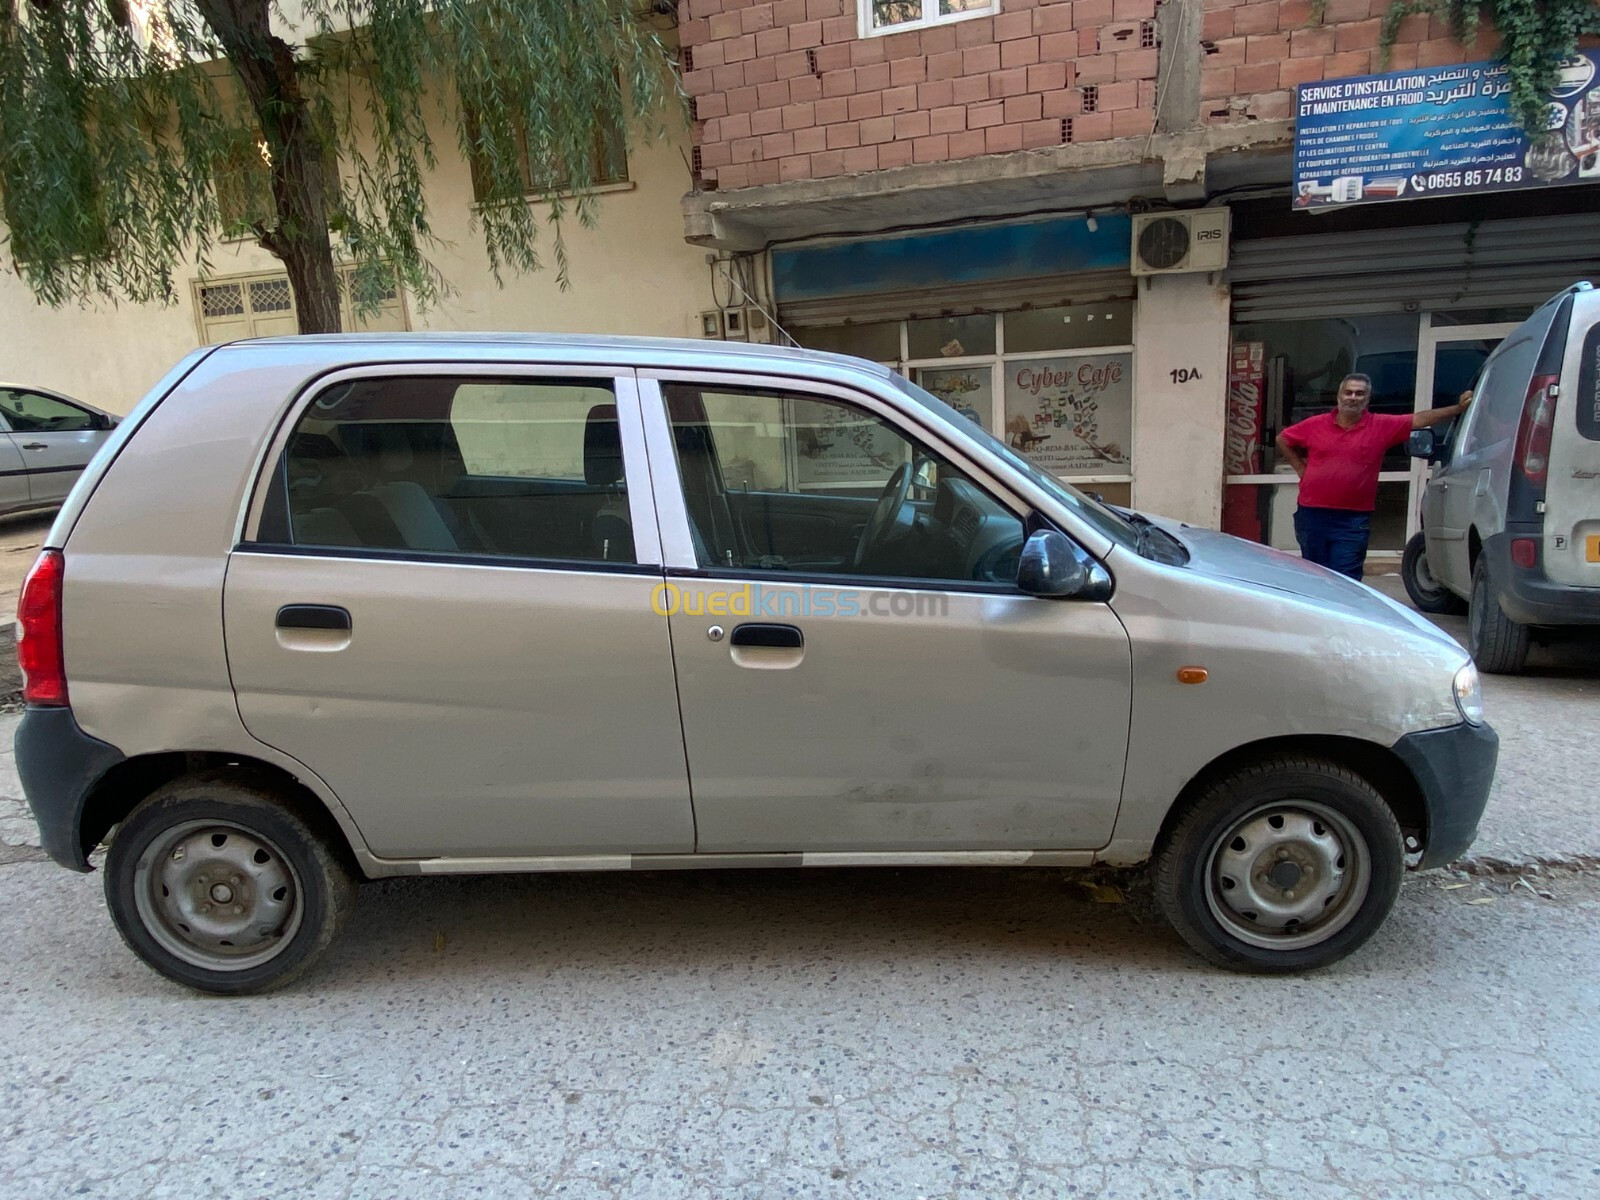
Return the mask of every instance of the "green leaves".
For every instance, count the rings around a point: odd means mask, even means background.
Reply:
[[[554,255],[561,268],[560,222],[572,211],[585,224],[593,222],[592,186],[607,154],[596,154],[600,131],[621,130],[631,143],[682,111],[672,55],[629,0],[304,0],[302,22],[293,29],[270,0],[167,0],[142,24],[120,0],[38,6],[0,0],[0,209],[7,248],[24,280],[46,304],[99,295],[145,301],[172,299],[177,268],[192,257],[203,263],[215,239],[246,215],[263,245],[284,258],[327,252],[331,229],[363,277],[397,277],[425,307],[446,287],[425,256],[434,239],[429,204],[441,155],[472,161],[479,200],[473,214],[494,272],[538,270],[544,225],[555,225]]]
[[[1470,46],[1477,38],[1481,21],[1487,19],[1502,37],[1500,56],[1508,68],[1511,107],[1531,135],[1543,132],[1548,92],[1555,85],[1559,63],[1576,53],[1579,35],[1600,32],[1600,5],[1594,0],[1396,0],[1384,15],[1379,38],[1382,61],[1386,65],[1403,20],[1412,14],[1425,13],[1447,21],[1456,40]],[[1313,10],[1320,21],[1325,0]]]

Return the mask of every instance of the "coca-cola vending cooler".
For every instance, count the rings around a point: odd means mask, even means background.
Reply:
[[[1229,476],[1258,474],[1262,468],[1261,442],[1265,415],[1264,392],[1264,342],[1238,342],[1232,346],[1228,378],[1227,424],[1224,453],[1224,475]],[[1225,533],[1260,542],[1262,535],[1262,517],[1259,499],[1260,485],[1225,485],[1221,527]]]

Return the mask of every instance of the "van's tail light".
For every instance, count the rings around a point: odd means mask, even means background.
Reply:
[[[1537,562],[1538,542],[1535,538],[1514,538],[1511,542],[1511,556],[1514,564],[1519,568],[1528,569],[1534,568]]]
[[[19,603],[16,630],[19,664],[23,678],[23,699],[29,706],[65,707],[68,703],[62,636],[62,589],[64,574],[64,559],[61,550],[47,549],[41,553],[26,577]]]
[[[1557,375],[1536,374],[1531,378],[1523,408],[1515,445],[1513,461],[1530,482],[1541,487],[1546,483],[1556,402]]]

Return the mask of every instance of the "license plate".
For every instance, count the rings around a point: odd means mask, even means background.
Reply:
[[[1588,562],[1600,563],[1600,535],[1589,535],[1586,540],[1586,558]]]

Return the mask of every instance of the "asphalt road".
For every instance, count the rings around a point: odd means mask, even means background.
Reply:
[[[1139,890],[1125,904],[1092,904],[1058,871],[783,871],[401,881],[368,889],[349,928],[317,970],[289,992],[239,1002],[199,998],[160,980],[126,954],[100,908],[98,879],[28,862],[0,868],[0,936],[8,952],[0,993],[6,1064],[0,1089],[0,1195],[30,1197],[628,1197],[1358,1197],[1590,1199],[1600,1187],[1600,886],[1590,877],[1543,873],[1529,881],[1413,877],[1380,935],[1353,958],[1317,976],[1269,980],[1225,974],[1198,963],[1150,913]]]

